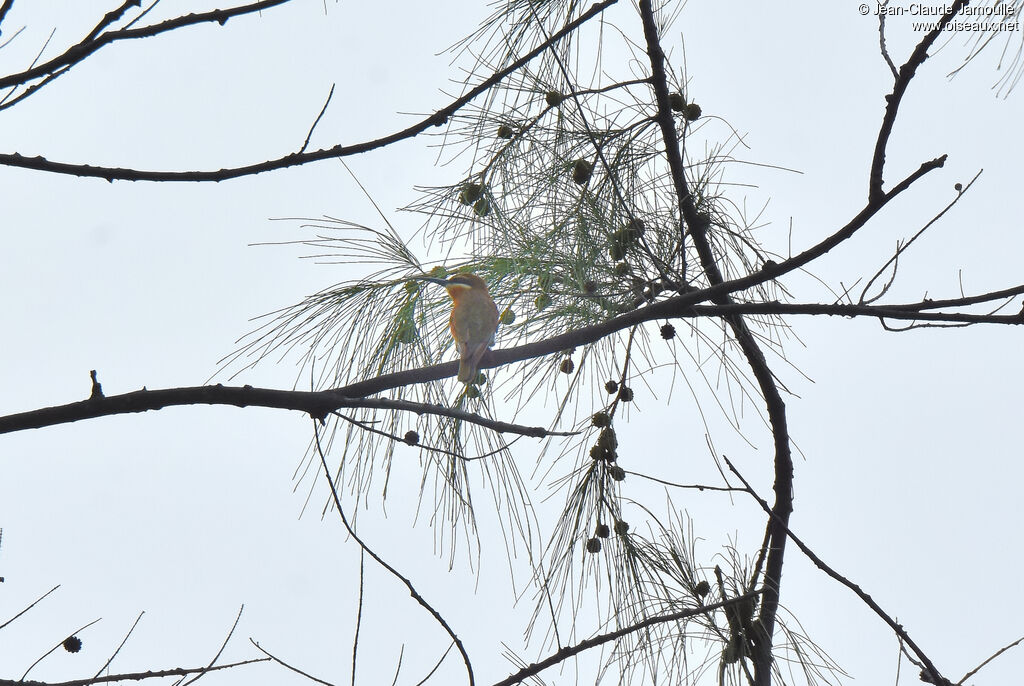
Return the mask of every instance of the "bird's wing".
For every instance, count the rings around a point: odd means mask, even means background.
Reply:
[[[477,368],[480,361],[490,346],[488,341],[483,343],[471,343],[465,346],[465,352],[461,351],[462,357],[468,361],[472,368]]]

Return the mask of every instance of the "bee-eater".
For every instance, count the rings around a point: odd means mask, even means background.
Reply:
[[[488,291],[486,283],[477,275],[470,273],[462,273],[451,276],[448,280],[430,277],[420,277],[424,280],[439,284],[445,287],[453,302],[450,320],[450,330],[460,357],[458,380],[464,383],[471,383],[476,377],[480,361],[487,350],[493,343],[499,319],[497,308]]]

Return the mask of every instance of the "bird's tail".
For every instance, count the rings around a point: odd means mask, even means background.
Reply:
[[[462,359],[459,366],[458,379],[460,382],[468,384],[477,376],[477,368],[466,359]]]
[[[476,346],[469,347],[460,358],[458,377],[459,381],[467,384],[471,383],[476,379],[480,362],[488,348],[488,344],[484,343]]]

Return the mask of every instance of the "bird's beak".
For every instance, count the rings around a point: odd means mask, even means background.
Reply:
[[[418,280],[425,281],[438,284],[447,287],[449,284],[447,280],[433,277],[425,276],[415,277]]]

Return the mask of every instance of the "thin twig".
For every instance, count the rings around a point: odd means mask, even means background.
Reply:
[[[58,649],[63,646],[65,641],[69,638],[75,637],[79,633],[83,631],[87,628],[101,621],[101,618],[97,618],[76,630],[72,632],[49,650],[32,663],[21,677],[21,681],[24,681],[31,670],[36,666],[44,659]]]
[[[449,644],[449,646],[436,662],[432,669],[428,672],[424,678],[417,682],[416,686],[421,686],[427,682],[440,667],[444,660],[455,645],[454,642]]]
[[[7,39],[0,43],[0,49],[4,48],[20,35],[25,29],[27,27],[22,26],[9,37]],[[1,31],[0,35],[2,35]]]
[[[355,686],[356,680],[356,672],[359,637],[361,626],[364,595],[364,567],[365,551],[360,549],[359,579],[358,600],[356,623],[352,646],[351,686]]]
[[[896,269],[894,268],[892,278],[881,290],[877,295],[868,300],[867,293],[871,286],[890,265],[897,262],[900,255],[908,249],[923,233],[937,222],[951,209],[955,206],[982,174],[984,170],[979,170],[967,185],[959,190],[955,198],[949,203],[908,240],[899,246],[893,256],[875,273],[864,287],[859,300],[860,304],[870,304],[884,296],[895,279]]]
[[[563,647],[545,659],[529,665],[506,678],[493,684],[493,686],[511,686],[534,676],[544,670],[580,653],[638,631],[663,623],[677,621],[730,606],[758,596],[761,592],[751,592],[713,604],[647,618],[629,626],[584,640],[572,646]]]
[[[315,444],[332,496],[333,501],[345,529],[365,553],[369,554],[374,560],[403,584],[408,590],[411,596],[433,617],[452,639],[456,645],[462,657],[466,667],[470,686],[474,686],[475,682],[472,666],[468,655],[462,642],[439,612],[430,605],[415,588],[409,579],[404,576],[396,569],[386,562],[359,537],[349,523],[344,513],[336,487],[330,476],[330,471],[320,441],[318,422],[314,420],[313,424]]]
[[[2,624],[0,624],[0,629],[4,628],[29,611],[37,604],[54,592],[61,586],[58,584],[38,598],[25,608]]]
[[[106,669],[108,669],[113,660],[124,646],[136,628],[144,613],[144,611],[140,613],[120,644],[117,648],[100,669],[96,673],[93,678],[99,677]]]
[[[30,86],[25,87],[23,91],[16,96],[9,100],[7,98],[11,96],[14,92],[14,88],[2,99],[0,99],[0,111],[8,109],[31,96],[40,89],[48,85],[68,71],[69,67],[49,75],[39,82]]]
[[[969,678],[973,676],[985,666],[1006,651],[1024,642],[1024,637],[1021,637],[1000,649],[973,669],[967,673],[957,682],[957,686],[962,685]]]
[[[139,682],[149,679],[159,679],[177,676],[185,676],[202,671],[211,672],[225,670],[247,665],[271,661],[271,658],[257,658],[233,663],[228,663],[211,667],[179,668],[141,672],[114,674],[60,682],[47,682],[43,684],[31,681],[27,682],[11,679],[0,679],[0,686],[94,686],[98,684],[104,684],[131,681]]]
[[[929,658],[910,637],[904,628],[893,619],[865,592],[857,585],[828,565],[797,537],[787,525],[784,532],[816,566],[837,581],[851,590],[889,626],[914,652],[924,664],[937,685],[943,683],[943,678]],[[744,485],[746,490],[770,517],[774,517],[771,507],[761,498],[727,457],[723,456],[728,467],[741,481]]]
[[[240,620],[244,608],[244,604],[240,607],[233,624],[222,644],[218,650],[205,668],[200,671],[191,679],[183,683],[182,686],[188,686],[204,676],[212,668],[223,652],[234,633]]]
[[[325,113],[333,96],[334,89],[336,84],[332,84],[329,93],[323,106],[310,128],[303,144],[299,151],[300,154],[306,150],[310,142],[311,137],[317,125]]]
[[[745,492],[744,488],[725,486],[727,487],[698,484],[682,484],[669,481],[637,472],[626,470],[622,470],[625,474],[652,481],[660,484],[677,488],[687,489],[729,492],[736,491]]]
[[[879,31],[880,49],[882,57],[891,70],[894,79],[899,79],[899,74],[887,50],[885,35],[885,23],[886,13],[884,10],[888,4],[889,0],[884,0],[877,5],[881,11],[877,12],[879,19]]]
[[[33,59],[30,65],[35,65],[45,51],[56,32],[56,28],[53,28],[46,40]],[[6,101],[14,94],[17,88],[17,85],[13,85],[11,89],[0,101],[0,105],[5,107],[11,104]],[[15,102],[24,98],[25,96],[24,92],[11,102]]]
[[[403,662],[404,654],[404,643],[400,646],[400,651],[397,662],[395,672],[391,686],[396,686],[397,682]]]
[[[318,678],[302,670],[295,667],[275,656],[265,649],[256,641],[250,638],[250,642],[270,660],[277,663],[286,668],[310,680],[325,686],[334,686],[332,683]]]

